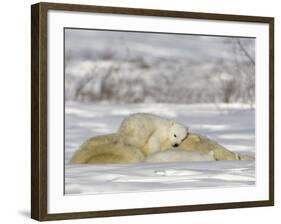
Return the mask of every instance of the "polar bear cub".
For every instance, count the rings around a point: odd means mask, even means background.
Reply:
[[[132,146],[139,147],[146,156],[156,152],[170,148],[179,146],[183,140],[187,137],[187,129],[182,125],[172,120],[165,119],[155,115],[143,113],[136,113],[138,114],[133,114],[124,119],[119,128],[118,133],[120,142],[126,145],[130,145]],[[165,148],[160,147],[165,144]]]
[[[202,153],[194,151],[185,151],[181,149],[172,149],[168,150],[154,153],[147,157],[144,162],[151,163],[156,163],[175,162],[185,162],[204,161],[215,161],[214,155],[212,151],[209,153]]]

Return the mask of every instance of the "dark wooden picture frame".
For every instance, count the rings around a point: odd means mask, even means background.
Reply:
[[[31,6],[31,37],[32,41],[31,48],[31,57],[32,61],[31,68],[31,130],[32,137],[31,158],[32,161],[31,166],[31,218],[41,221],[65,219],[72,219],[98,217],[133,215],[163,213],[180,212],[234,208],[268,206],[274,206],[274,18],[270,17],[263,17],[217,14],[176,11],[171,11],[129,8],[95,6],[49,3],[39,3]],[[69,213],[48,214],[47,164],[48,144],[47,128],[48,124],[47,114],[48,110],[47,87],[47,24],[47,14],[49,10],[54,10],[86,12],[92,12],[118,14],[124,14],[146,16],[152,16],[182,18],[189,18],[211,20],[217,20],[241,22],[263,23],[269,25],[269,103],[269,184],[269,200],[259,201],[251,201],[197,205],[175,206],[163,207],[122,209],[122,210],[93,211]]]

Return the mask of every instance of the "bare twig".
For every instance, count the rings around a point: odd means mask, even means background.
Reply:
[[[249,53],[245,48],[241,42],[240,38],[239,40],[238,38],[237,41],[239,47],[244,54],[248,59],[253,66],[255,66],[255,61]]]

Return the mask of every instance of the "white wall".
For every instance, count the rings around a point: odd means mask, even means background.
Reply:
[[[0,115],[1,145],[0,149],[2,157],[0,161],[1,171],[1,185],[0,189],[1,199],[0,204],[1,208],[0,223],[36,223],[29,218],[30,212],[30,5],[37,1],[19,1],[2,1],[0,12],[0,31],[0,56],[1,60],[0,85],[0,96],[1,110]],[[69,223],[123,223],[127,222],[140,223],[200,223],[246,223],[278,223],[281,216],[280,191],[280,162],[280,121],[279,117],[281,105],[276,99],[276,115],[275,119],[276,125],[276,172],[276,207],[258,208],[238,209],[185,213],[153,215],[107,218],[63,221]],[[152,0],[148,1],[142,0],[114,0],[72,1],[68,0],[69,3],[92,4],[131,7],[153,8],[175,10],[195,11],[250,15],[275,16],[276,62],[280,61],[280,33],[281,23],[280,8],[278,1],[270,0],[263,1],[251,0],[194,0],[190,1],[184,0],[160,1]],[[275,76],[275,84],[280,83],[280,65],[276,63]],[[280,98],[281,90],[280,86],[276,91],[276,98]]]

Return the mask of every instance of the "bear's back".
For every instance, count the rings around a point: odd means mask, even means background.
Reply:
[[[147,141],[152,134],[159,126],[159,125],[163,126],[163,129],[166,125],[166,120],[159,117],[155,115],[144,113],[137,113],[131,115],[124,119],[120,126],[119,130],[118,132],[123,143],[133,145],[140,147],[142,147]]]
[[[150,129],[154,129],[158,127],[159,125],[164,126],[166,126],[167,120],[158,116],[152,114],[146,113],[135,113],[137,114],[133,114],[124,119],[122,123],[121,124],[120,128],[127,125],[131,126],[131,124],[136,128],[143,128],[146,130]]]

